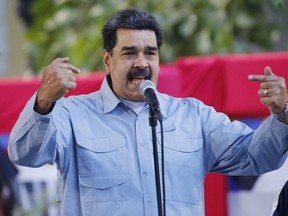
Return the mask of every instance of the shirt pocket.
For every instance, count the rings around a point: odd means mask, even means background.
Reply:
[[[182,202],[188,204],[199,205],[203,197],[202,190],[201,188],[203,184],[204,175],[203,174],[203,161],[202,157],[203,149],[203,142],[202,138],[194,138],[184,134],[183,135],[169,132],[170,133],[164,133],[164,157],[166,192],[166,199],[170,201]],[[160,140],[158,140],[158,148],[160,164],[161,164],[161,147]]]
[[[77,147],[77,155],[79,175],[89,176],[89,175],[98,173],[115,172],[115,173],[124,172],[128,173],[128,150],[126,140],[124,136],[115,136],[103,137],[95,139],[83,137],[76,137]]]
[[[91,175],[80,175],[79,177],[80,189],[80,193],[81,201],[89,203],[90,202],[95,202],[118,201],[122,201],[129,200],[130,196],[129,179],[129,174],[126,172],[102,172],[104,173],[99,173]]]
[[[81,201],[89,203],[89,202],[114,201],[128,200],[130,196],[128,160],[128,151],[125,137],[118,135],[113,135],[113,136],[97,138],[97,139],[86,137],[76,137],[77,147],[77,158],[79,174],[79,180]]]

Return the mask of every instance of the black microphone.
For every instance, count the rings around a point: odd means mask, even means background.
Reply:
[[[140,85],[140,91],[145,98],[146,101],[149,105],[152,112],[156,115],[158,120],[161,121],[163,117],[160,110],[159,103],[157,97],[155,93],[155,86],[153,82],[149,80],[144,80]]]

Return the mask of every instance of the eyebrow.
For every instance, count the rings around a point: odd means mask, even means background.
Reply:
[[[125,46],[121,48],[121,51],[126,51],[137,50],[138,49],[137,46]],[[156,51],[159,49],[155,46],[147,46],[146,45],[145,50]]]

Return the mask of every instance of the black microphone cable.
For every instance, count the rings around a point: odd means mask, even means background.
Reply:
[[[161,142],[161,161],[162,177],[162,189],[163,201],[162,205],[163,203],[163,216],[166,216],[166,198],[165,181],[165,172],[164,155],[165,155],[164,152],[164,139],[163,124],[162,120],[158,122],[160,122]]]

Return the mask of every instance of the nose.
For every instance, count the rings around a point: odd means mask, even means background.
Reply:
[[[147,60],[143,54],[138,54],[135,60],[134,65],[135,68],[144,69],[144,68],[148,67],[148,63]]]

